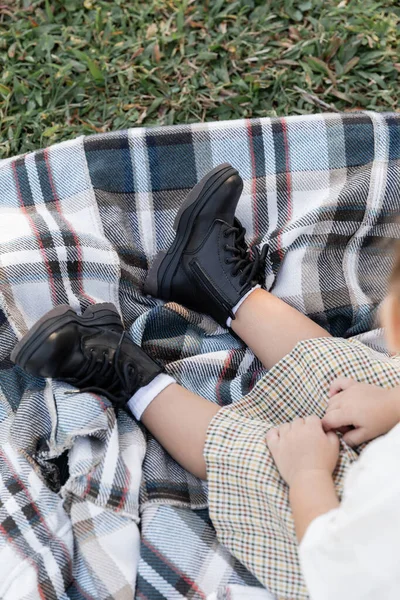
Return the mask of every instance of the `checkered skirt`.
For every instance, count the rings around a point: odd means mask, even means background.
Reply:
[[[237,403],[221,409],[210,423],[205,450],[209,489],[209,505],[210,515],[220,541],[280,600],[303,600],[309,597],[300,570],[294,524],[289,503],[288,487],[280,476],[265,442],[267,429],[298,417],[316,414],[321,418],[326,411],[329,387],[334,377],[345,376],[360,381],[389,388],[400,384],[400,357],[391,358],[370,349],[358,341],[338,338],[319,338],[301,342],[268,373],[247,396]],[[347,469],[363,448],[351,449],[341,440],[340,456],[334,475],[335,485],[340,498],[342,494],[344,478]]]

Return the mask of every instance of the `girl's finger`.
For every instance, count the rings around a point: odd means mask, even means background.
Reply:
[[[267,432],[266,437],[266,441],[267,445],[271,450],[271,446],[274,446],[275,443],[279,441],[279,429],[277,428],[272,428]]]
[[[348,378],[344,377],[340,377],[336,379],[331,383],[331,384],[329,392],[329,396],[330,398],[334,396],[335,394],[339,393],[348,389],[357,383],[355,380]]]
[[[342,427],[347,426],[351,426],[353,425],[351,417],[344,409],[338,409],[326,413],[322,420],[322,424],[325,431],[336,430]]]
[[[281,436],[285,435],[289,430],[290,432],[291,427],[291,423],[289,422],[281,425],[279,429],[280,431],[280,436]]]
[[[325,433],[331,429],[329,425],[331,421],[331,417],[325,421],[324,422],[325,417],[323,417],[321,421],[322,423],[322,427],[325,432]],[[339,426],[334,429],[340,433],[345,433],[351,429],[352,429],[352,425],[345,425],[341,426],[343,427]],[[325,416],[329,413],[332,417],[331,413],[335,411],[343,411],[343,407],[339,407],[331,410],[329,409],[326,411]]]
[[[342,398],[340,394],[341,393],[338,393],[329,401],[328,406],[326,412],[328,412],[332,410],[336,410],[341,407]]]
[[[337,435],[337,434],[332,431],[330,431],[327,433],[327,437],[330,443],[338,450],[339,448],[339,439]]]
[[[353,447],[359,445],[364,442],[370,439],[366,430],[360,427],[361,428],[354,429],[348,432],[343,436],[343,440],[350,446]]]

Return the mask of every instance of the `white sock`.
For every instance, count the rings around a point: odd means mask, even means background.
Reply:
[[[142,414],[155,397],[163,391],[169,385],[176,383],[175,379],[166,374],[162,373],[157,376],[147,385],[139,389],[128,402],[128,406],[136,419],[140,421]]]
[[[235,315],[237,311],[242,304],[248,297],[251,293],[257,289],[261,288],[260,284],[255,286],[245,294],[240,300],[232,309],[233,314]],[[226,325],[229,329],[231,326],[232,320],[229,316],[226,322]]]

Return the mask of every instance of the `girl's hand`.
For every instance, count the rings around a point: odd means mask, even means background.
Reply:
[[[325,431],[339,431],[344,433],[343,438],[348,445],[355,446],[384,434],[394,427],[400,420],[400,395],[399,390],[395,388],[390,390],[376,386],[357,382],[351,379],[339,378],[332,383],[330,390],[331,399],[326,414],[322,420]]]
[[[327,474],[331,476],[335,468],[339,454],[339,443],[338,436],[332,432],[324,433],[321,421],[316,415],[300,418],[290,423],[286,423],[277,428],[269,430],[266,437],[268,447],[273,457],[281,475],[288,485],[292,486],[294,481],[299,477],[310,474]]]

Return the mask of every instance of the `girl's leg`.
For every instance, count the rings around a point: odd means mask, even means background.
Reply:
[[[211,420],[218,411],[219,407],[176,384],[169,386],[152,401],[142,415],[142,422],[169,453],[185,468],[202,479],[206,479],[206,471],[203,453],[207,430]],[[242,304],[236,314],[236,318],[232,323],[232,328],[254,352],[267,368],[271,367],[292,350],[296,343],[302,340],[331,335],[298,311],[264,290],[259,289],[253,292]]]
[[[232,330],[250,347],[266,368],[270,368],[290,352],[299,341],[321,337],[332,337],[328,332],[301,313],[278,298],[263,289],[257,289],[243,303],[236,314],[236,319],[232,321]]]
[[[207,430],[212,419],[220,409],[217,405],[193,393],[177,384],[171,384],[153,399],[143,413],[141,420],[146,427],[175,460],[186,469],[201,479],[206,479],[206,468],[203,453]]]

